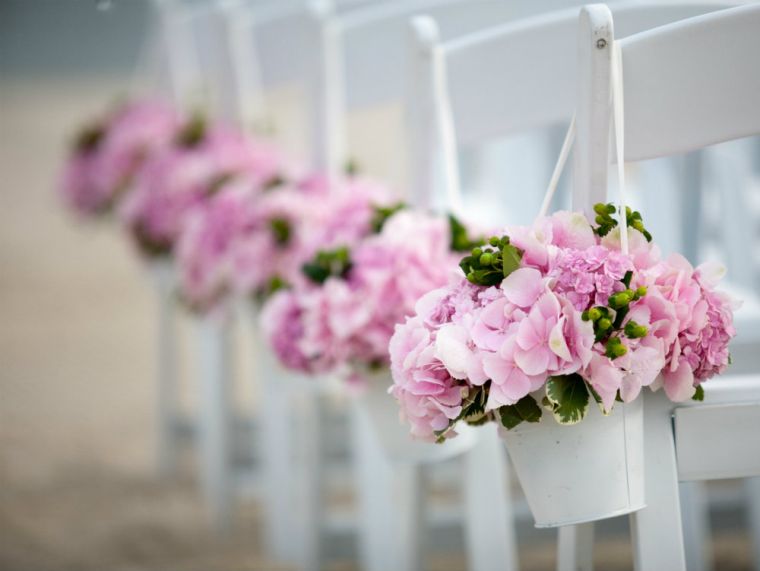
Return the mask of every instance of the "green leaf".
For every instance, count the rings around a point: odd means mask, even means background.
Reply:
[[[702,386],[698,385],[696,388],[695,394],[692,396],[692,400],[700,402],[704,400],[704,390]]]
[[[188,148],[196,146],[202,142],[205,137],[207,129],[207,121],[205,115],[199,112],[195,112],[177,136],[177,143],[181,146]]]
[[[484,239],[481,238],[471,239],[468,234],[467,229],[456,217],[450,214],[449,216],[450,236],[450,246],[451,250],[459,252],[464,252],[472,249],[473,248],[484,244]]]
[[[290,242],[291,234],[291,226],[289,220],[282,218],[274,218],[270,220],[270,228],[275,241],[280,246],[285,246]]]
[[[553,406],[553,414],[559,424],[571,425],[581,421],[587,413],[589,405],[589,394],[585,382],[578,374],[564,376],[550,377],[546,384],[546,396]]]
[[[330,277],[346,278],[351,269],[352,265],[349,249],[345,247],[340,247],[333,250],[323,250],[318,252],[313,259],[302,265],[302,271],[313,283],[322,284]]]
[[[373,233],[380,233],[386,221],[397,212],[405,208],[406,204],[402,202],[399,202],[395,204],[387,207],[374,206],[373,210],[374,210],[370,225]]]
[[[529,422],[534,423],[539,421],[542,415],[541,409],[536,402],[534,398],[528,395],[524,397],[513,405],[507,405],[503,406],[498,409],[502,425],[509,430],[517,426],[523,422]]]
[[[514,246],[510,244],[505,244],[502,249],[503,267],[503,277],[505,278],[520,267],[520,264],[522,256],[521,252]]]

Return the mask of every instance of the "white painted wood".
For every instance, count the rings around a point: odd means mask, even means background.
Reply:
[[[757,98],[760,94],[760,76],[755,58],[747,57],[760,51],[760,10],[757,5],[748,5],[682,21],[621,40],[621,46],[625,71],[626,160],[637,160],[674,154],[699,148],[722,141],[736,139],[760,132],[760,117],[756,111]]]
[[[286,375],[277,362],[276,358],[260,336],[258,330],[258,315],[254,308],[245,307],[255,332],[253,340],[255,379],[261,401],[256,416],[259,427],[259,439],[253,443],[261,459],[261,473],[263,493],[261,500],[264,506],[265,546],[273,560],[283,562],[296,562],[293,545],[297,515],[294,499],[297,469],[294,461],[294,433],[293,390]]]
[[[382,452],[382,448],[375,439],[370,419],[358,402],[352,402],[350,409],[351,431],[353,450],[353,466],[357,480],[356,490],[359,533],[358,537],[361,568],[365,571],[383,571],[393,568],[394,540],[394,500],[389,496],[392,492],[393,467]]]
[[[749,478],[745,482],[745,495],[747,499],[747,503],[749,527],[752,531],[751,539],[752,543],[752,552],[755,571],[760,571],[760,477]]]
[[[557,567],[557,571],[593,571],[593,547],[594,527],[593,523],[588,523],[572,526],[558,527]]]
[[[406,197],[410,203],[425,210],[432,208],[435,195],[434,189],[438,182],[434,177],[436,157],[441,157],[440,140],[435,112],[437,101],[436,87],[437,83],[435,76],[437,69],[433,64],[435,46],[439,40],[439,32],[434,20],[427,16],[417,16],[411,20],[408,39],[406,99],[404,107],[406,124],[408,185]]]
[[[682,525],[675,446],[672,428],[672,404],[661,394],[645,391],[642,395],[645,407],[645,479],[647,507],[630,516],[634,548],[634,568],[638,571],[647,571],[655,569],[666,569],[676,571],[686,571],[686,563],[682,529]]]
[[[149,268],[156,295],[156,315],[157,319],[156,344],[157,389],[156,394],[157,450],[157,463],[159,474],[164,477],[176,475],[177,466],[178,441],[176,426],[179,415],[178,390],[178,357],[177,342],[175,286],[176,282],[173,264],[169,262],[154,262]]]
[[[160,22],[160,27],[163,32],[164,48],[166,56],[170,90],[175,104],[182,110],[202,103],[202,85],[200,63],[193,42],[192,33],[193,15],[192,11],[177,0],[153,0],[156,4]]]
[[[468,560],[468,568],[474,571],[498,571],[518,569],[517,547],[513,525],[514,518],[505,451],[494,424],[479,428],[481,433],[477,443],[465,457],[464,494],[466,515],[465,522],[465,532]]]
[[[226,83],[221,86],[226,95],[225,100],[228,106],[227,115],[248,132],[253,132],[264,124],[267,114],[261,79],[260,63],[256,49],[254,21],[253,14],[247,4],[241,0],[230,0],[221,4],[222,27],[225,43],[223,50],[226,55],[226,62],[229,75]]]
[[[712,562],[713,554],[710,529],[708,492],[705,482],[682,482],[679,487],[684,539],[684,547],[686,559],[686,566],[689,571],[710,571],[713,567]]]
[[[231,454],[231,418],[229,405],[230,399],[230,350],[229,327],[227,321],[208,318],[196,318],[195,325],[198,333],[199,347],[200,396],[199,403],[199,422],[201,477],[202,485],[209,516],[214,529],[221,532],[229,529],[231,525],[232,495]]]
[[[581,11],[578,26],[578,84],[576,118],[577,140],[574,155],[574,172],[573,209],[591,212],[594,203],[607,201],[607,176],[611,90],[611,70],[613,31],[612,15],[606,5],[595,4],[584,7]]]
[[[325,507],[324,488],[324,437],[323,430],[324,400],[318,397],[315,391],[301,391],[302,400],[298,408],[301,427],[299,434],[299,443],[301,463],[298,467],[300,473],[299,500],[295,507],[295,514],[298,519],[295,536],[294,547],[299,553],[298,571],[321,571],[324,561],[324,546],[322,540],[324,529],[324,511]],[[313,383],[316,379],[307,379]]]
[[[675,431],[678,455],[678,467],[680,480],[711,480],[725,478],[738,478],[760,475],[760,441],[757,437],[760,432],[760,386],[752,402],[741,402],[729,404],[712,404],[708,398],[703,406],[695,407],[680,407],[675,409]]]

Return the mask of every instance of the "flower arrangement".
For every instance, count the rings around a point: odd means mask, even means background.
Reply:
[[[385,187],[367,180],[352,177],[330,179],[321,175],[313,175],[296,182],[284,182],[260,192],[254,183],[245,177],[228,182],[199,208],[194,209],[180,236],[178,250],[182,297],[194,308],[200,311],[213,310],[228,294],[262,300],[272,293],[286,286],[298,284],[306,279],[300,268],[320,247],[331,248],[356,241],[370,233],[376,205],[390,202],[389,193]]]
[[[419,298],[413,315],[397,327],[390,341],[390,359],[394,384],[391,390],[414,437],[439,442],[456,435],[456,423],[480,424],[496,420],[509,430],[524,422],[539,422],[545,409],[562,425],[582,421],[592,400],[607,414],[617,401],[631,402],[643,388],[662,389],[670,400],[703,399],[702,382],[725,369],[729,362],[728,343],[735,334],[731,299],[714,288],[721,273],[707,264],[696,269],[678,255],[662,260],[638,212],[626,211],[629,254],[620,251],[621,232],[613,205],[597,204],[593,223],[582,213],[561,212],[538,219],[533,226],[508,228],[483,246],[474,248],[460,263],[464,274]]]
[[[121,210],[121,216],[142,253],[148,257],[166,256],[172,253],[188,214],[206,201],[228,182],[238,177],[245,177],[255,188],[262,189],[279,182],[284,166],[282,158],[274,149],[265,144],[248,139],[241,133],[222,125],[209,125],[203,115],[197,114],[187,120],[169,145],[147,158],[135,180],[134,187],[124,199]]]
[[[158,101],[137,101],[123,105],[105,117],[86,126],[77,136],[69,159],[65,166],[59,190],[67,204],[78,214],[88,217],[110,213],[131,183],[145,159],[171,143],[181,125],[181,118],[172,108]]]
[[[451,251],[467,249],[472,246],[462,225],[455,220],[403,209],[399,206],[377,210],[372,225],[376,232],[353,246],[349,243],[330,250],[321,250],[302,269],[308,280],[299,287],[276,294],[265,306],[261,321],[265,336],[280,360],[286,367],[311,374],[331,372],[345,373],[352,379],[360,378],[362,374],[388,365],[388,345],[394,326],[413,311],[415,302],[423,293],[446,283],[456,269],[457,255]]]

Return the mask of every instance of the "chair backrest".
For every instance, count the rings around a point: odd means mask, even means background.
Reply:
[[[760,96],[760,5],[748,5],[714,12],[640,33],[619,41],[624,88],[625,160],[638,160],[672,155],[760,133],[760,114],[757,110],[757,101]],[[580,72],[578,76],[578,99],[575,183],[576,193],[574,197],[577,207],[589,207],[592,203],[606,198],[607,170],[609,160],[611,48],[614,40],[612,15],[605,5],[590,5],[581,10],[579,31]],[[601,38],[605,44],[601,49],[596,45]]]
[[[525,12],[530,2],[511,2],[507,0],[385,0],[373,3],[358,0],[340,2],[304,2],[299,6],[295,3],[280,7],[269,5],[253,11],[253,15],[261,81],[264,88],[290,83],[302,83],[312,104],[309,116],[312,121],[313,150],[317,153],[317,166],[339,168],[345,158],[345,112],[395,102],[402,103],[405,83],[404,51],[407,19],[422,11],[433,13],[441,22],[444,36],[452,37],[476,30],[495,20],[500,21]],[[574,0],[552,0],[564,4]]]
[[[441,149],[428,143],[431,139],[444,143],[443,162],[447,166],[456,162],[456,150],[461,147],[480,145],[498,137],[569,120],[576,107],[575,93],[576,75],[583,72],[577,65],[577,8],[500,25],[441,44],[436,24],[430,20],[413,23],[413,33],[417,40],[418,64],[416,91],[410,94],[410,98],[433,103],[443,111],[437,115],[418,113],[416,118],[410,117],[406,124],[414,131],[409,137],[412,147],[409,152],[418,168],[412,175],[415,187],[432,196],[436,194],[434,187],[436,158]],[[691,1],[618,3],[612,7],[621,35],[627,35],[675,21],[735,5],[734,1]],[[448,168],[444,178],[444,187],[458,186],[456,169]],[[451,141],[441,140],[439,130],[446,121],[450,123]],[[421,107],[409,101],[408,108]]]
[[[525,11],[529,3],[535,11],[535,3],[498,0],[388,0],[341,14],[335,21],[336,32],[332,39],[337,43],[334,52],[340,59],[333,80],[328,87],[331,91],[329,96],[343,112],[338,123],[334,124],[333,138],[341,139],[338,146],[348,150],[352,158],[358,158],[362,166],[376,167],[376,172],[399,183],[406,165],[405,148],[406,130],[401,119],[408,88],[407,66],[409,53],[406,49],[409,18],[422,12],[432,14],[439,23],[443,38],[450,39],[481,29],[494,21],[508,20]],[[380,117],[384,118],[382,136],[369,138],[354,123],[349,130],[349,118],[368,110],[372,111],[363,118]],[[569,0],[556,0],[566,4]]]

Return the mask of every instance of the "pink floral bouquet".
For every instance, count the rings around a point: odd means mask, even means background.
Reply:
[[[158,101],[138,101],[120,107],[105,119],[89,125],[78,135],[71,155],[65,167],[60,186],[60,191],[66,202],[75,212],[84,216],[92,216],[106,214],[112,210],[129,186],[145,159],[171,143],[181,125],[181,117],[170,107]]]
[[[392,208],[379,211],[373,224],[378,231],[355,245],[348,243],[335,249],[319,251],[302,269],[308,281],[300,286],[277,294],[265,306],[261,322],[266,337],[280,360],[286,367],[311,374],[333,372],[344,373],[354,380],[362,374],[388,365],[388,343],[395,325],[413,312],[416,300],[425,292],[447,283],[456,269],[457,256],[451,249],[468,249],[472,246],[463,227],[455,220],[401,209],[398,213]]]
[[[614,205],[598,204],[593,224],[582,213],[560,212],[538,220],[533,226],[508,228],[501,236],[491,238],[487,245],[474,248],[460,263],[464,273],[445,286],[428,292],[416,303],[414,314],[397,327],[389,345],[394,386],[390,389],[415,437],[439,442],[456,435],[455,426],[460,420],[473,425],[496,420],[509,430],[523,422],[538,422],[545,409],[561,424],[573,424],[583,420],[592,399],[608,414],[616,401],[631,402],[643,388],[662,389],[670,400],[703,399],[702,382],[723,371],[729,363],[728,343],[734,335],[732,301],[714,288],[721,273],[707,264],[694,269],[681,255],[662,260],[638,213],[626,209],[629,254],[622,253]]]
[[[244,178],[256,189],[263,189],[280,183],[283,166],[282,156],[275,150],[266,144],[251,140],[239,132],[221,125],[208,125],[203,116],[197,115],[187,121],[168,146],[148,158],[136,178],[134,186],[122,203],[121,215],[141,252],[148,257],[165,256],[172,253],[189,214],[203,204],[228,182],[239,177]]]
[[[315,174],[296,183],[284,183],[261,192],[253,181],[245,176],[227,183],[200,207],[193,210],[180,236],[178,250],[182,296],[195,310],[206,311],[213,309],[229,296],[252,297],[261,300],[280,288],[297,285],[306,280],[300,269],[320,248],[331,248],[355,242],[370,233],[377,206],[388,203],[391,197],[385,187],[359,178],[331,179]]]

